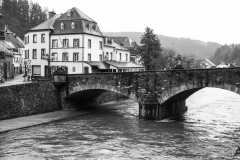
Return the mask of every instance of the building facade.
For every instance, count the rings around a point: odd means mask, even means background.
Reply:
[[[96,21],[95,21],[89,17],[84,13],[77,8],[74,7],[63,14],[59,15],[51,13],[49,19],[30,30],[25,34],[25,58],[31,60],[32,70],[32,76],[47,76],[49,71],[47,66],[51,66],[51,74],[55,71],[60,67],[64,69],[66,74],[73,74],[103,72],[109,72],[113,71],[110,65],[107,62],[112,55],[112,61],[119,61],[126,62],[130,63],[130,54],[128,50],[129,49],[117,47],[112,44],[110,45],[106,44],[105,38],[102,34],[98,25]],[[139,68],[144,69],[144,67],[142,66]],[[117,51],[121,50],[121,52]]]

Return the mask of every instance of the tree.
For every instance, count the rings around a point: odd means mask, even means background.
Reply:
[[[155,69],[161,70],[172,69],[174,67],[175,63],[175,59],[177,54],[175,50],[168,48],[164,48],[161,50],[163,50],[161,55],[158,57],[156,65],[157,68]]]
[[[142,44],[138,47],[138,51],[141,56],[141,60],[146,67],[146,70],[152,70],[156,69],[156,65],[157,59],[161,54],[162,51],[160,41],[157,36],[153,33],[153,30],[148,27],[145,30],[145,31],[141,38],[140,44]]]

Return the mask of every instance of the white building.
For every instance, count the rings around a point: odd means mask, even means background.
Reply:
[[[113,71],[110,65],[104,61],[107,52],[109,57],[112,51],[112,60],[113,60],[130,63],[129,58],[129,51],[126,49],[119,49],[114,46],[110,46],[104,45],[104,38],[105,38],[102,34],[96,21],[95,21],[78,9],[74,7],[65,13],[61,15],[54,15],[51,11],[49,19],[30,30],[25,34],[25,43],[26,45],[25,58],[32,60],[32,76],[46,76],[48,72],[48,62],[45,58],[50,52],[51,66],[51,72],[53,72],[59,67],[64,68],[67,74],[91,73],[98,72],[108,72]],[[144,67],[142,66],[139,68],[144,69]],[[117,50],[121,50],[121,54]],[[118,71],[115,66],[116,71]]]

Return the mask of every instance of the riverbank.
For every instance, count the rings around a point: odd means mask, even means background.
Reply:
[[[6,132],[17,129],[29,127],[37,125],[51,122],[64,119],[70,118],[78,116],[83,115],[90,113],[91,112],[80,110],[60,110],[62,111],[58,111],[41,114],[23,117],[5,120],[0,121],[0,133],[5,132]]]

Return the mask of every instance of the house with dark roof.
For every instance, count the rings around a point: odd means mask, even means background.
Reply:
[[[49,19],[28,31],[25,35],[25,39],[26,49],[25,54],[26,59],[31,60],[32,68],[32,76],[47,76],[48,71],[47,67],[50,65],[52,74],[58,67],[64,68],[66,73],[71,74],[87,73],[102,72],[109,72],[114,71],[108,63],[105,63],[105,61],[109,60],[105,58],[110,56],[111,51],[113,57],[122,55],[122,60],[118,57],[118,61],[130,63],[130,54],[128,49],[116,44],[117,45],[105,45],[104,41],[105,37],[103,36],[101,31],[96,21],[95,21],[77,8],[73,7],[65,13],[61,15],[58,15],[51,12]],[[116,50],[121,51],[116,55]],[[46,60],[51,60],[49,65],[48,61]],[[118,70],[116,68],[116,73]]]
[[[216,68],[216,66],[213,62],[208,59],[204,59],[201,64],[201,68]]]
[[[15,74],[20,74],[22,70],[22,62],[21,64],[23,49],[24,51],[24,45],[21,39],[18,37],[5,26],[5,28],[4,29],[0,31],[0,74],[1,74],[3,78],[7,79],[8,78],[13,78]]]
[[[116,43],[126,48],[130,51],[130,57],[131,61],[137,64],[141,65],[142,63],[141,64],[141,59],[140,55],[135,54],[137,53],[134,48],[137,44],[137,43],[128,37],[105,37],[109,40],[113,40]]]

